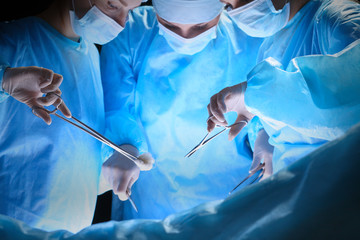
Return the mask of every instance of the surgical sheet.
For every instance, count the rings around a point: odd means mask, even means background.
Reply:
[[[357,124],[343,136],[326,144],[314,152],[291,165],[264,181],[244,188],[224,200],[210,202],[198,206],[188,211],[169,216],[163,220],[131,220],[120,222],[113,221],[94,225],[84,229],[76,234],[61,230],[52,232],[33,229],[22,223],[0,214],[0,235],[2,240],[13,239],[33,240],[38,239],[62,239],[66,240],[79,239],[93,240],[98,239],[309,239],[309,237],[317,239],[349,239],[357,233],[360,222],[360,194],[358,170],[360,166],[359,158],[360,154],[360,124]]]

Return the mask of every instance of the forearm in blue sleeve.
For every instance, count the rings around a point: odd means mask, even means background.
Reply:
[[[131,65],[131,61],[130,57],[127,53],[127,49],[121,42],[116,39],[115,42],[108,45],[103,46],[101,53],[101,68],[104,93],[106,121],[106,132],[105,134],[110,140],[119,145],[128,144],[132,145],[138,149],[140,154],[147,152],[147,143],[141,127],[141,123],[137,114],[135,103],[136,80]],[[107,157],[111,152],[108,147],[103,149],[103,157]]]
[[[257,137],[258,133],[262,128],[263,130],[263,126],[259,118],[260,117],[255,116],[248,124],[248,135],[249,141],[252,151],[254,151],[255,145],[255,141]]]
[[[360,60],[360,39],[351,44],[342,51],[333,55],[316,55],[294,58],[285,70],[276,60],[270,58],[260,63],[250,72],[245,97],[246,107],[254,114],[265,120],[270,124],[278,127],[278,128],[286,126],[308,136],[328,140],[332,140],[338,137],[359,121],[360,117],[360,101],[358,96],[360,91],[360,84],[358,77],[360,74],[360,68],[358,63]]]
[[[9,97],[9,94],[4,91],[2,87],[3,79],[4,74],[7,67],[8,69],[9,65],[5,60],[3,60],[0,56],[0,103],[2,102]]]

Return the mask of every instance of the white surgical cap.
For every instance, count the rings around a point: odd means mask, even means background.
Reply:
[[[220,14],[225,5],[218,0],[153,0],[153,5],[156,12],[159,16],[169,22],[184,24],[195,24],[207,22],[213,20],[216,16]]]

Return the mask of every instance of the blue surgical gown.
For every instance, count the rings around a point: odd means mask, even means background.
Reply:
[[[3,240],[21,239],[26,240],[41,240],[45,239],[60,240],[103,240],[134,239],[151,240],[160,239],[164,240],[203,239],[219,240],[228,239],[244,240],[253,239],[281,240],[326,239],[355,239],[359,232],[360,214],[360,188],[355,186],[359,181],[358,170],[360,166],[358,159],[360,152],[358,145],[360,141],[360,123],[347,132],[344,136],[324,145],[312,153],[293,164],[283,169],[276,174],[265,180],[247,187],[223,200],[209,202],[186,211],[171,215],[162,220],[141,219],[117,222],[113,221],[93,225],[74,235],[65,231],[47,232],[30,228],[25,224],[0,214],[0,234]]]
[[[101,48],[101,62],[105,101],[107,132],[107,136],[118,144],[132,144],[142,152],[150,151],[157,162],[151,171],[141,173],[132,190],[132,196],[139,209],[139,213],[135,213],[127,200],[125,203],[124,218],[162,218],[172,213],[187,209],[207,201],[224,198],[248,173],[252,158],[246,139],[246,134],[241,135],[235,141],[229,142],[226,134],[219,136],[189,158],[183,158],[206,134],[207,106],[212,95],[227,86],[246,80],[246,74],[255,64],[258,49],[262,39],[248,37],[233,23],[226,13],[222,14],[216,31],[217,37],[209,43],[203,51],[193,55],[183,55],[173,51],[159,31],[155,11],[150,7],[139,7],[130,14],[128,24],[115,40]]]
[[[270,143],[275,147],[273,157],[274,170],[277,171],[316,149],[325,143],[338,137],[359,120],[359,97],[360,91],[359,70],[360,62],[358,48],[351,44],[360,38],[360,5],[354,1],[342,0],[311,0],[294,16],[283,30],[264,40],[260,48],[258,59],[259,63],[251,72],[248,77],[248,88],[245,95],[246,107],[258,116],[270,138]],[[339,53],[343,50],[347,53]]]
[[[33,115],[30,108],[11,97],[7,97],[0,105],[0,213],[23,221],[31,226],[47,230],[64,229],[75,232],[91,224],[94,212],[98,190],[98,184],[101,167],[101,144],[77,128],[54,116],[52,124],[48,126],[39,118]],[[19,20],[0,24],[0,46],[1,58],[12,67],[35,66],[51,69],[56,73],[63,75],[63,81],[61,85],[62,97],[74,116],[101,132],[104,131],[104,114],[103,93],[100,77],[99,54],[95,46],[82,40],[75,42],[65,37],[40,18],[30,17]]]
[[[3,75],[4,75],[6,68],[10,67],[9,66],[8,62],[4,59],[2,58],[4,57],[0,56],[0,102],[1,102],[9,96],[10,95],[6,93],[2,88]]]

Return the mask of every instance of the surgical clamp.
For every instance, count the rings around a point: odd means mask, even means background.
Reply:
[[[195,146],[190,152],[185,155],[185,157],[189,157],[188,158],[198,150],[201,148],[210,141],[222,133],[226,130],[231,128],[232,127],[241,123],[243,123],[247,124],[247,121],[240,121],[231,125],[225,126],[224,125],[224,129],[223,129],[219,132],[208,139],[206,139],[209,135],[210,133],[208,132],[198,145]],[[219,125],[215,125],[218,127],[219,127]]]
[[[50,114],[54,115],[67,122],[87,133],[92,136],[92,137],[105,144],[134,162],[138,161],[138,158],[120,148],[114,143],[101,134],[96,131],[87,125],[76,118],[72,116],[71,119],[75,121],[76,122],[73,122],[55,112],[59,111],[58,110],[58,106],[62,103],[60,102],[53,110],[49,110],[43,107],[34,106],[32,109],[33,113],[35,108],[40,109]],[[131,198],[127,190],[128,198],[128,199],[135,210],[138,212],[138,210],[135,204]],[[54,94],[62,101],[62,98],[58,95],[55,93],[51,93]]]
[[[242,180],[239,184],[235,186],[235,188],[230,191],[229,194],[230,194],[234,191],[242,184],[260,170],[260,172],[258,176],[252,181],[251,181],[249,185],[255,182],[256,180],[261,179],[264,173],[265,169],[265,163],[260,163],[255,169],[251,171],[247,177]]]

